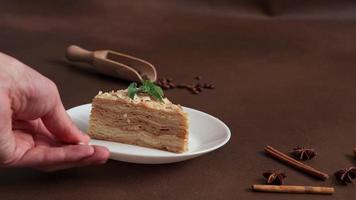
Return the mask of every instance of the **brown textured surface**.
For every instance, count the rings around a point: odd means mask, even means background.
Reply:
[[[262,152],[264,145],[269,144],[285,152],[300,144],[310,145],[318,151],[318,156],[307,163],[330,174],[339,169],[353,165],[352,150],[356,142],[356,5],[350,1],[288,1],[283,0],[257,1],[213,1],[166,1],[162,0],[146,1],[96,1],[92,0],[72,1],[67,0],[51,1],[40,0],[36,2],[13,0],[0,2],[0,49],[30,65],[57,83],[64,103],[67,108],[90,102],[93,96],[100,90],[120,89],[126,87],[127,83],[73,68],[64,62],[64,50],[69,45],[75,43],[90,49],[110,49],[119,50],[149,60],[156,65],[161,76],[170,76],[180,81],[191,81],[195,75],[201,75],[215,84],[217,89],[194,96],[183,90],[168,91],[167,95],[172,101],[210,113],[224,120],[232,130],[232,139],[226,146],[212,153],[186,162],[163,165],[138,165],[112,161],[103,166],[75,169],[48,174],[26,169],[0,169],[0,199],[138,199],[292,199],[356,199],[355,185],[343,186],[336,184],[333,177],[325,182],[318,181],[291,169],[264,156]],[[261,173],[267,169],[282,168],[287,174],[286,184],[301,184],[327,186],[336,186],[336,193],[330,196],[253,193],[249,191],[250,184],[263,182]]]

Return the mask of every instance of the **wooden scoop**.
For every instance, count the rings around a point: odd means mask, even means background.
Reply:
[[[157,73],[155,67],[150,63],[144,60],[128,55],[121,53],[108,50],[89,51],[75,45],[72,45],[67,48],[66,54],[66,58],[70,61],[89,64],[99,72],[104,74],[126,80],[132,81],[139,82],[143,80],[147,80],[156,81],[157,77]]]

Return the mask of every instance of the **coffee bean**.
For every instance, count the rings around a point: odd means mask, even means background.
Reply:
[[[172,88],[176,88],[176,85],[174,83],[170,82],[167,84]]]
[[[191,84],[187,84],[187,86],[185,87],[191,88],[195,88],[195,85]]]
[[[198,94],[202,92],[203,92],[204,89],[213,89],[216,87],[212,84],[206,83],[198,83],[200,82],[189,84],[184,83],[178,84],[174,83],[172,78],[170,77],[166,77],[162,78],[159,78],[155,83],[163,89],[183,88],[189,91],[193,94]],[[202,79],[202,76],[199,75],[194,78],[199,81],[200,80]]]
[[[192,93],[195,94],[199,94],[199,91],[195,90],[192,90]]]
[[[216,87],[212,84],[204,84],[203,87],[207,89],[213,89]]]
[[[169,89],[170,87],[170,86],[166,84],[162,84],[161,88],[162,87],[164,89]]]

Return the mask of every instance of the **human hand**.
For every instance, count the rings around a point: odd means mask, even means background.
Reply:
[[[0,52],[0,150],[0,166],[13,167],[31,167],[48,171],[88,165],[105,163],[108,158],[109,154],[108,150],[103,147],[88,145],[90,138],[79,130],[72,122],[65,110],[62,104],[56,85],[51,81],[37,72],[15,59]]]

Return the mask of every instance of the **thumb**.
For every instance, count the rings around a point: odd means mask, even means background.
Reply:
[[[89,136],[84,133],[77,128],[72,121],[69,116],[66,112],[59,98],[58,98],[57,102],[53,108],[53,110],[49,111],[46,115],[42,117],[42,120],[47,129],[59,140],[68,143],[83,143],[87,144],[90,140]]]

